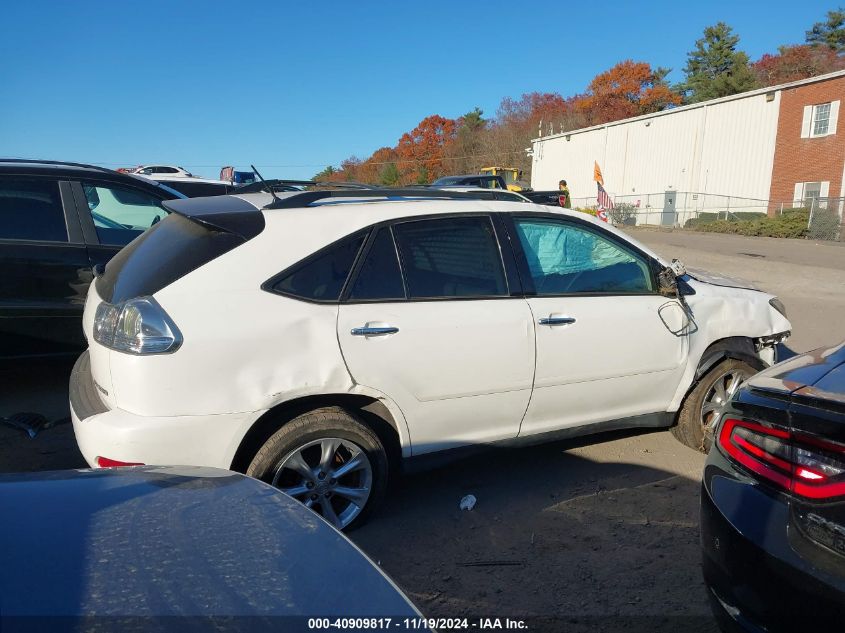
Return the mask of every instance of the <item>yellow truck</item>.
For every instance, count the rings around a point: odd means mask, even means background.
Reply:
[[[479,172],[485,175],[500,176],[506,181],[507,189],[511,191],[520,192],[528,188],[521,184],[521,180],[523,175],[522,171],[516,168],[510,167],[484,167]]]

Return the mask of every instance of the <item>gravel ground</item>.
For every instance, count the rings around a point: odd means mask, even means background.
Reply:
[[[428,617],[527,617],[530,630],[716,631],[701,578],[697,515],[702,456],[678,444],[666,431],[607,434],[530,448],[491,451],[437,470],[404,478],[392,491],[383,510],[350,537],[389,573]],[[691,233],[633,230],[634,236],[667,257],[680,257],[689,265],[748,279],[783,298],[795,328],[789,347],[800,352],[845,338],[845,250],[844,245]],[[0,416],[21,411],[39,412],[54,420],[66,417],[68,363],[34,362],[0,368]],[[15,431],[0,426],[0,471],[9,472],[85,467],[68,424],[55,427],[30,440]],[[471,493],[479,499],[473,511],[459,511],[460,498]]]

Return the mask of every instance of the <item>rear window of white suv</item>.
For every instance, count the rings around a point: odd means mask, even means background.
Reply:
[[[324,302],[337,302],[347,278],[367,234],[359,233],[343,240],[317,253],[285,272],[272,282],[272,290],[278,293],[306,300]]]

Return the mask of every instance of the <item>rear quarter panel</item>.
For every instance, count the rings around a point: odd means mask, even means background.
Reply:
[[[116,352],[110,352],[111,374],[118,407],[140,415],[207,415],[265,410],[284,400],[315,393],[347,392],[354,386],[342,358],[336,336],[337,305],[313,304],[269,293],[259,288],[266,279],[327,243],[317,226],[308,227],[306,221],[291,235],[267,230],[252,240],[192,272],[156,293],[155,298],[178,326],[185,340],[175,353],[142,357]]]

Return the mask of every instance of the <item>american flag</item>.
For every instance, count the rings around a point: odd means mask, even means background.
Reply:
[[[613,209],[614,207],[613,202],[608,194],[601,184],[597,183],[598,190],[597,197],[598,207],[601,209]]]

